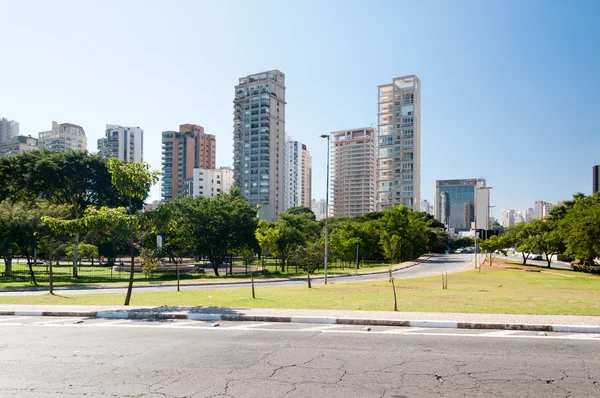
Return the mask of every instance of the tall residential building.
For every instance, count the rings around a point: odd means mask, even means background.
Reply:
[[[7,143],[0,145],[0,156],[9,155],[31,150],[38,149],[37,142],[39,140],[30,136],[17,136],[11,138],[11,140]]]
[[[529,224],[532,220],[534,215],[534,209],[532,208],[527,208],[525,212],[525,222]]]
[[[463,232],[471,230],[471,223],[477,221],[477,229],[489,229],[489,189],[481,189],[486,187],[486,181],[482,178],[478,179],[440,180],[436,181],[435,200],[435,218],[439,221],[445,224],[448,229],[457,232]]]
[[[376,181],[377,175],[376,170],[376,134],[374,128],[359,128],[330,133],[331,163],[331,185],[333,216],[338,217],[356,217],[376,210]]]
[[[214,135],[204,133],[204,127],[191,124],[182,124],[179,132],[173,131],[166,131],[162,133],[162,174],[161,195],[163,201],[169,201],[177,197],[185,196],[186,192],[186,183],[193,178],[194,168],[203,168],[214,169],[216,161],[216,140]]]
[[[552,210],[554,206],[552,203],[541,200],[542,201],[535,201],[534,205],[533,218],[537,219],[549,216],[550,215],[550,211]]]
[[[98,153],[105,158],[117,158],[128,163],[135,162],[143,162],[143,130],[139,127],[128,127],[116,125],[106,125],[105,137],[98,139]]]
[[[394,78],[392,83],[378,87],[378,179],[377,193],[378,209],[383,210],[402,204],[413,210],[419,210],[420,202],[420,143],[421,139],[420,102],[420,79],[415,75]]]
[[[507,228],[514,225],[516,221],[515,219],[516,211],[511,209],[507,210],[503,210],[502,225],[505,228]]]
[[[233,170],[228,167],[221,167],[223,168],[216,169],[194,168],[193,173],[193,177],[188,183],[187,194],[194,197],[198,196],[209,197],[214,197],[222,193],[229,193],[233,186]]]
[[[87,151],[87,140],[84,129],[80,126],[68,123],[64,123],[60,124],[54,121],[52,123],[52,130],[39,133],[38,147],[46,149],[66,151],[71,150],[80,150]]]
[[[4,118],[0,118],[0,145],[6,145],[11,143],[15,137],[19,136],[19,123],[15,121]]]
[[[311,209],[315,215],[316,216],[316,220],[320,220],[325,218],[326,216],[326,201],[325,199],[321,199],[317,201],[316,199],[313,199]]]
[[[593,194],[600,191],[600,164],[598,165],[593,166],[592,191],[592,195]]]
[[[284,186],[285,210],[293,207],[302,206],[311,209],[312,194],[311,190],[312,182],[312,159],[305,145],[296,141],[288,141],[285,145],[285,181]]]
[[[277,69],[240,78],[239,84],[235,86],[234,111],[234,181],[252,207],[259,207],[258,215],[261,219],[276,220],[279,212],[283,212],[285,205],[284,189],[285,165],[285,75]]]

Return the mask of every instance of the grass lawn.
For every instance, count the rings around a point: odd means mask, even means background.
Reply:
[[[68,264],[62,264],[53,268],[55,286],[77,286],[98,284],[107,285],[115,284],[120,285],[127,284],[129,277],[129,272],[111,272],[111,267],[89,266],[79,266],[79,276],[76,280],[71,277],[72,266]],[[191,274],[181,273],[180,278],[181,282],[189,281],[200,282],[205,281],[250,279],[250,276],[245,274],[243,265],[234,264],[234,275],[225,275],[225,265],[221,266],[219,270],[221,276],[216,277],[209,265],[205,265],[206,273],[202,274],[197,273]],[[13,289],[29,287],[34,287],[27,267],[23,264],[17,264],[12,267],[14,275],[10,277],[0,277],[0,289]],[[301,269],[296,270],[294,266],[287,267],[284,273],[272,260],[266,264],[266,274],[256,270],[254,279],[262,279],[307,276],[305,272]],[[175,273],[155,273],[151,278],[139,272],[134,274],[135,282],[139,284],[159,283],[172,283],[176,281]],[[48,272],[46,266],[36,266],[34,270],[38,287],[48,287]],[[362,264],[358,273],[385,270],[389,269],[389,264],[375,263]],[[341,267],[339,263],[328,268],[328,274],[346,274],[355,272],[355,267]],[[313,272],[314,275],[323,275],[323,269],[318,269]],[[260,265],[256,262],[254,268]]]
[[[600,277],[590,278],[588,274],[575,277],[517,270],[484,267],[481,273],[472,270],[449,275],[448,290],[441,289],[441,277],[430,277],[396,280],[400,311],[533,314],[600,315]],[[256,285],[257,299],[252,299],[250,288],[171,292],[134,292],[131,305],[164,305],[275,308],[340,309],[357,310],[391,310],[393,306],[393,295],[389,281],[368,282],[319,285],[309,289],[305,286],[267,288]],[[125,294],[99,294],[74,296],[22,296],[0,297],[0,303],[17,304],[121,305]]]

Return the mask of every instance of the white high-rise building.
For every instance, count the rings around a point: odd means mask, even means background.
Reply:
[[[554,206],[552,203],[543,201],[544,200],[539,200],[541,201],[535,201],[534,206],[533,214],[533,218],[537,219],[549,216],[550,215],[550,211],[552,210]]]
[[[143,162],[143,130],[139,127],[128,127],[117,125],[106,125],[105,137],[98,139],[98,153],[105,158],[117,158],[128,163],[135,162]]]
[[[317,200],[313,199],[311,209],[315,215],[317,221],[325,218],[326,216],[326,200],[324,199]]]
[[[508,210],[503,210],[502,226],[506,228],[511,226],[515,224],[515,210],[510,209]]]
[[[4,118],[0,118],[0,145],[7,145],[13,143],[14,139],[19,135],[19,123],[15,121]]]
[[[193,168],[193,179],[187,181],[188,186],[186,192],[194,197],[199,196],[209,197],[214,197],[222,193],[230,193],[234,183],[234,179],[233,170],[229,167],[222,167],[218,169]]]
[[[421,200],[420,210],[421,212],[425,212],[429,214],[434,215],[434,209],[430,202],[427,200]]]
[[[242,194],[254,208],[259,207],[258,215],[261,219],[276,220],[279,212],[283,211],[285,206],[284,189],[285,164],[284,160],[285,144],[285,75],[277,69],[240,78],[239,83],[235,88],[234,109],[234,175],[235,185],[240,187]]]
[[[376,150],[376,134],[374,128],[359,128],[330,133],[331,157],[331,191],[333,198],[333,216],[338,217],[357,217],[376,210],[376,181],[377,177]]]
[[[64,123],[60,124],[54,121],[52,123],[52,130],[39,133],[38,147],[41,148],[53,150],[67,151],[72,150],[80,150],[87,151],[87,140],[84,129],[80,126],[68,123]]]
[[[285,205],[285,210],[295,207],[300,206],[311,208],[312,194],[311,190],[312,182],[312,159],[305,145],[297,141],[287,141],[285,147],[285,185],[284,189]]]
[[[394,78],[392,83],[384,85],[378,87],[378,174],[377,192],[378,209],[383,210],[402,204],[413,210],[419,210],[420,202],[420,143],[421,139],[420,102],[420,79],[414,75]]]

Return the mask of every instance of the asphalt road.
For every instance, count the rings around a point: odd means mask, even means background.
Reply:
[[[474,255],[462,254],[434,256],[427,261],[409,268],[398,270],[393,273],[396,278],[409,278],[434,275],[438,275],[445,271],[450,273],[459,271],[473,265]],[[62,294],[89,294],[126,292],[126,287],[112,288],[97,288],[91,287],[59,287],[54,289]],[[366,275],[330,276],[329,283],[341,283],[380,280],[387,280],[389,276],[386,272],[381,274]],[[250,282],[242,283],[211,283],[192,285],[182,285],[181,290],[194,290],[224,288],[247,288]],[[302,285],[306,284],[306,278],[295,278],[284,281],[259,282],[261,287]],[[14,291],[0,291],[0,296],[14,296],[47,294],[47,289],[42,290]],[[148,292],[166,290],[173,290],[172,284],[168,286],[147,286],[134,284],[134,290]],[[323,284],[323,277],[313,277],[312,283]]]
[[[123,397],[247,397],[251,398],[342,397],[499,397],[600,397],[600,335],[578,335],[542,334],[514,331],[472,331],[373,327],[370,331],[358,326],[289,324],[231,323],[208,324],[195,321],[150,322],[121,320],[23,317],[0,317],[0,397],[62,397],[66,396]]]
[[[570,263],[559,261],[553,259],[551,263],[551,268],[567,270],[571,270],[571,266]],[[534,265],[543,267],[547,267],[547,263],[546,260],[535,260],[527,259],[527,265]],[[512,254],[512,252],[507,256],[501,256],[501,258],[508,259],[514,261],[522,262],[522,254]]]

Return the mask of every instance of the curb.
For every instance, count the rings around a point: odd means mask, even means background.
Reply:
[[[23,311],[0,311],[0,316],[41,316],[64,317],[82,317],[112,319],[160,320],[171,319],[183,319],[199,321],[243,321],[283,323],[358,325],[367,326],[382,326],[407,327],[463,329],[486,330],[506,330],[572,333],[600,333],[600,326],[590,325],[527,324],[505,323],[462,322],[452,321],[412,320],[376,319],[294,316],[258,315],[180,312],[116,311],[31,311],[25,310]]]

